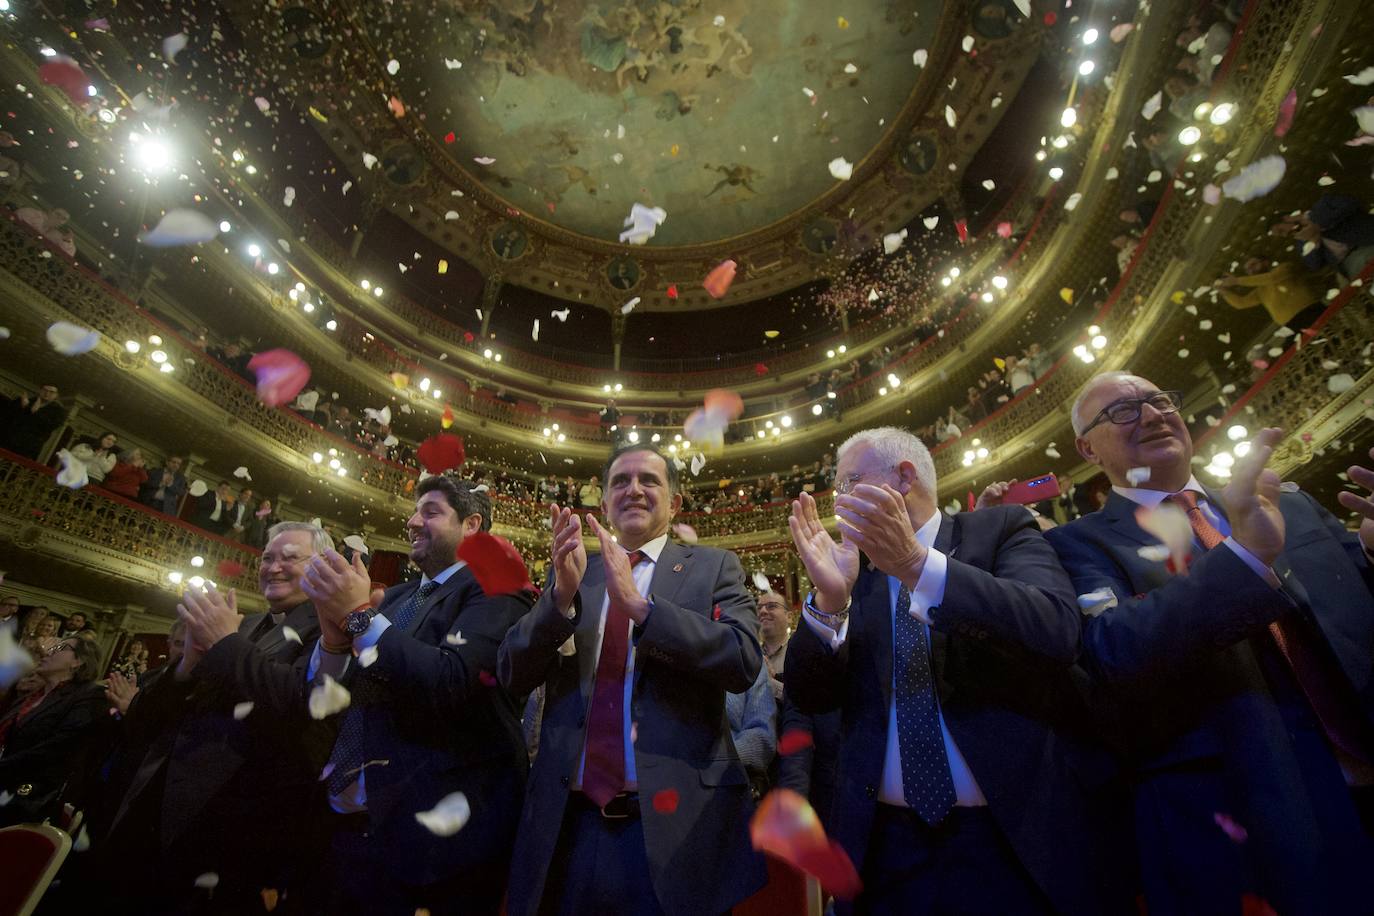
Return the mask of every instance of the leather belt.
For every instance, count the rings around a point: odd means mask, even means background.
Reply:
[[[598,810],[604,819],[613,820],[636,818],[640,816],[640,805],[638,793],[622,793],[615,796],[604,806],[597,806],[595,802],[584,794],[578,792],[573,795],[585,806]]]

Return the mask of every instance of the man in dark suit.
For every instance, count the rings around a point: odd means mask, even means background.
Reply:
[[[188,626],[187,642],[174,672],[145,682],[134,698],[124,723],[128,745],[147,748],[112,816],[106,837],[97,839],[110,892],[101,907],[129,905],[131,912],[183,913],[195,909],[231,913],[261,907],[264,889],[301,898],[318,844],[312,842],[312,807],[321,803],[316,761],[308,755],[298,727],[263,705],[249,703],[231,680],[220,677],[206,661],[212,653],[224,654],[235,644],[259,667],[289,673],[302,651],[302,642],[318,635],[317,616],[301,586],[305,561],[333,543],[324,530],[302,522],[278,525],[262,556],[258,578],[269,612],[239,616],[234,592],[188,588],[177,610]],[[218,876],[211,895],[195,884],[205,873]]]
[[[322,772],[332,810],[328,876],[330,888],[327,911],[332,914],[411,914],[422,908],[434,914],[493,914],[500,910],[528,765],[515,699],[496,683],[497,650],[508,629],[530,608],[529,595],[486,595],[456,551],[465,538],[491,527],[491,502],[487,493],[468,482],[439,474],[418,485],[416,511],[408,521],[412,560],[423,572],[422,580],[389,588],[377,608],[370,606],[371,583],[359,553],[350,564],[332,550],[311,560],[304,585],[321,615],[321,636],[300,679],[280,692],[275,684],[239,677],[250,697],[281,705],[303,722],[310,686],[326,691],[325,675],[345,685],[351,696]],[[461,811],[450,818],[430,814]]]
[[[163,467],[152,472],[140,488],[139,498],[142,503],[166,514],[176,516],[179,510],[182,497],[187,493],[188,485],[185,477],[181,470],[184,458],[174,455],[167,458]]]
[[[530,614],[512,629],[500,649],[499,676],[517,696],[545,688],[539,747],[519,824],[508,905],[511,915],[629,913],[708,914],[725,912],[763,885],[766,866],[749,844],[748,823],[753,810],[747,774],[731,742],[725,711],[725,694],[749,690],[762,668],[754,606],[736,555],[715,548],[677,545],[668,540],[669,523],[682,502],[675,467],[652,447],[631,444],[613,452],[606,466],[602,508],[619,542],[589,514],[588,522],[602,550],[590,559],[583,545],[581,519],[571,509],[552,507],[552,581]]]
[[[806,714],[842,710],[838,778],[828,826],[859,869],[865,888],[853,907],[862,913],[1107,913],[1124,906],[1096,859],[1095,813],[1082,783],[1103,760],[1102,752],[1078,735],[1069,671],[1078,651],[1079,622],[1069,581],[1028,511],[1012,507],[946,517],[937,510],[934,462],[920,440],[905,430],[889,427],[858,432],[839,448],[835,511],[842,540],[837,544],[821,525],[814,500],[805,492],[792,504],[791,533],[814,586],[788,650],[786,694]]]
[[[1136,835],[1146,902],[1152,915],[1239,912],[1243,894],[1264,898],[1281,914],[1371,912],[1369,874],[1374,852],[1356,811],[1360,795],[1367,810],[1374,777],[1374,677],[1374,600],[1368,546],[1374,542],[1374,522],[1365,520],[1360,540],[1302,492],[1281,488],[1276,474],[1263,468],[1281,431],[1262,430],[1234,465],[1230,485],[1221,494],[1200,485],[1191,472],[1193,443],[1179,413],[1181,397],[1139,377],[1116,371],[1092,379],[1072,407],[1079,454],[1103,469],[1113,486],[1104,508],[1047,533],[1072,578],[1084,612],[1083,665],[1096,680],[1116,737],[1132,762]],[[1169,560],[1150,533],[1172,518],[1180,530],[1180,549],[1190,557]],[[1344,493],[1343,501],[1374,519],[1374,505]],[[1352,467],[1355,482],[1374,485],[1374,473]]]
[[[40,387],[35,395],[21,394],[0,406],[0,446],[32,460],[38,460],[44,446],[52,435],[64,422],[65,416],[58,400],[58,388],[49,384]]]
[[[222,535],[228,532],[233,515],[234,503],[232,488],[227,482],[220,482],[214,490],[197,498],[190,520],[192,524],[212,533]]]

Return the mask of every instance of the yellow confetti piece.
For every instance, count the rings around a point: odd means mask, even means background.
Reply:
[[[444,259],[440,259],[438,262],[438,274],[443,275],[447,273],[448,267],[448,262]]]
[[[840,29],[846,29],[849,27],[849,23],[847,19],[842,16],[837,18],[837,24]]]
[[[777,330],[765,330],[764,336],[769,339],[773,339],[779,336],[780,332]]]
[[[670,153],[674,158],[679,154],[680,148],[680,144],[673,144],[670,149]]]
[[[409,383],[409,376],[399,371],[390,373],[390,377],[396,388],[405,388]]]
[[[1185,296],[1184,291],[1177,291],[1171,294],[1170,299],[1174,304],[1183,304]]]
[[[329,119],[315,107],[311,106],[308,110],[311,116],[321,123],[328,123]]]
[[[1074,296],[1074,290],[1067,288],[1061,288],[1059,295],[1061,299],[1067,304],[1072,304]]]

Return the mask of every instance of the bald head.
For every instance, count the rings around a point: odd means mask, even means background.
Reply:
[[[1177,406],[1176,393],[1163,392],[1151,381],[1126,372],[1110,372],[1091,378],[1071,408],[1077,449],[1084,459],[1100,467],[1114,486],[1143,488],[1175,492],[1183,488],[1191,477],[1192,439]],[[1148,475],[1133,474],[1132,469],[1148,468]]]

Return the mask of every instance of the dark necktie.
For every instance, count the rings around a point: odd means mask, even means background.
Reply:
[[[340,727],[329,761],[330,767],[327,786],[330,797],[338,796],[357,779],[365,761],[364,757],[365,711],[378,697],[376,683],[364,667],[354,677],[350,686],[351,700]],[[387,615],[393,626],[405,631],[426,599],[440,584],[432,580],[421,584],[395,612]]]
[[[588,719],[582,792],[602,808],[625,787],[624,680],[627,661],[629,617],[623,606],[612,599],[607,610]],[[631,570],[646,556],[637,549],[628,554]]]
[[[929,825],[938,824],[955,804],[956,796],[939,719],[939,707],[931,668],[929,642],[925,625],[911,615],[911,596],[907,586],[901,585],[895,609],[894,690],[904,800]]]
[[[1332,744],[1349,755],[1366,763],[1374,763],[1374,756],[1359,737],[1363,731],[1348,703],[1342,701],[1340,688],[1334,681],[1330,664],[1323,660],[1292,614],[1269,624],[1269,631],[1277,647],[1287,662],[1300,688]],[[1166,498],[1171,502],[1185,509],[1192,529],[1205,550],[1211,550],[1226,539],[1206,518],[1199,507],[1196,492],[1183,491]]]

